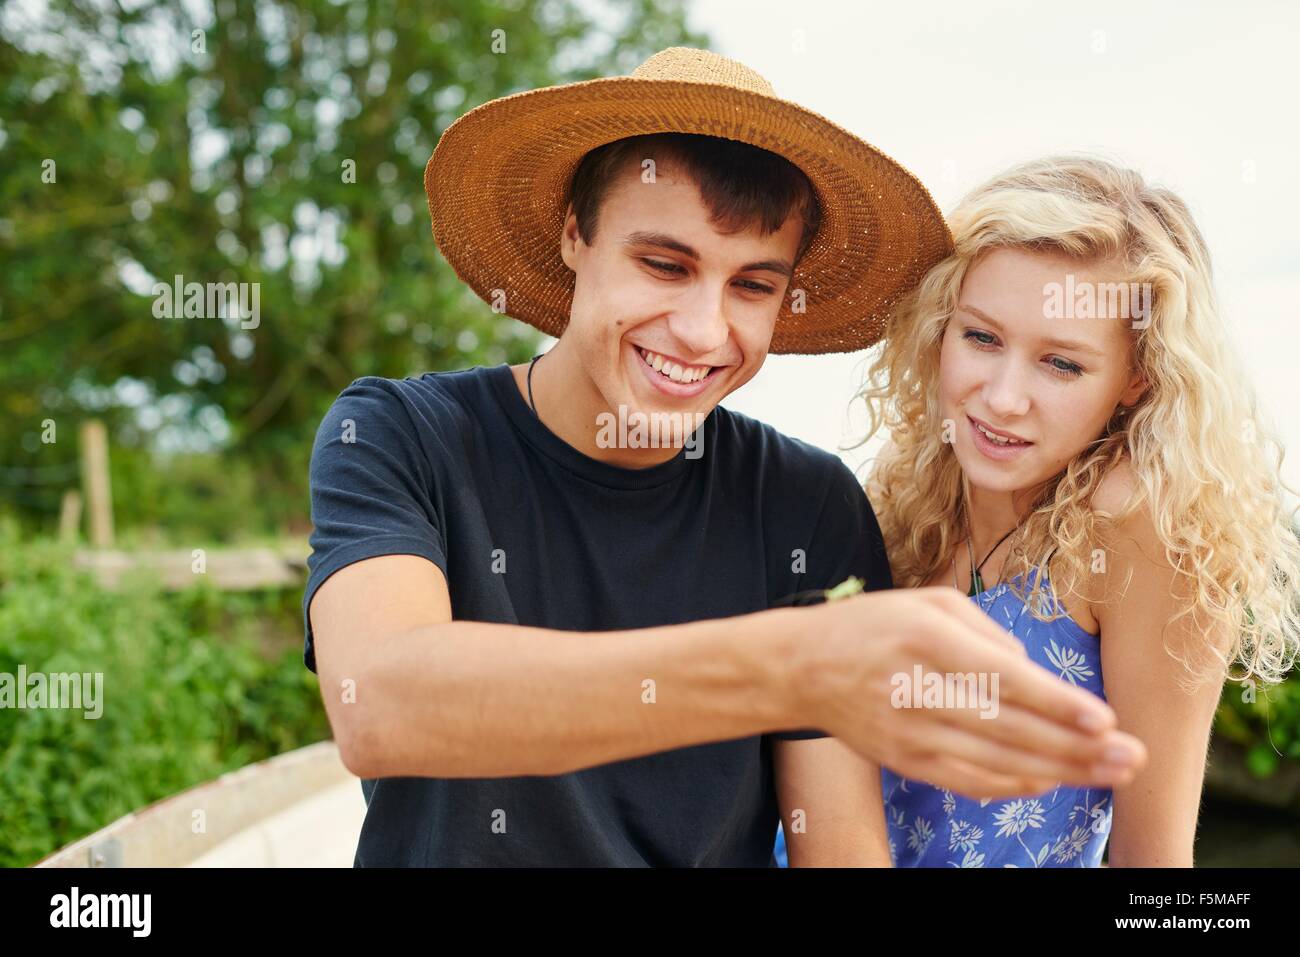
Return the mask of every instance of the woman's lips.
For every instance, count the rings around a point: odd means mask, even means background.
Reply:
[[[1000,444],[987,437],[972,417],[966,416],[976,449],[989,459],[997,461],[1007,461],[1017,457],[1034,444],[1031,442],[1014,442],[1007,444]]]

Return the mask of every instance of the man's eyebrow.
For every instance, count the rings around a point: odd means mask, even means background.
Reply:
[[[637,231],[627,235],[623,241],[625,245],[653,246],[675,251],[697,261],[700,257],[698,252],[692,247],[664,233],[647,231]],[[793,266],[784,260],[772,259],[747,263],[737,271],[743,272],[758,271],[769,271],[774,272],[788,279],[793,275]]]
[[[1049,338],[1042,340],[1044,344],[1067,350],[1080,352],[1100,358],[1105,358],[1104,352],[1091,346],[1075,341]],[[992,317],[978,308],[968,304],[963,303],[958,305],[958,310],[966,312],[978,318],[992,326],[1002,333],[1006,330]]]
[[[698,252],[690,246],[664,233],[643,231],[637,231],[627,235],[624,240],[625,245],[641,245],[654,246],[674,250],[696,261],[700,258]]]
[[[792,278],[793,270],[791,265],[784,260],[765,260],[747,264],[741,268],[740,272],[759,271],[769,271],[777,273],[788,279]]]

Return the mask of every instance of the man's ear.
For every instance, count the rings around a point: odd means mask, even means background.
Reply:
[[[561,238],[561,255],[564,262],[571,270],[575,270],[576,250],[578,243],[582,242],[576,217],[571,202],[567,208]]]

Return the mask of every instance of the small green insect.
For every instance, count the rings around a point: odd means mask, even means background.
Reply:
[[[827,601],[833,601],[852,596],[862,592],[865,586],[863,581],[855,576],[851,576],[832,588],[824,590],[824,594]]]
[[[815,589],[797,592],[787,596],[775,602],[773,607],[788,606],[798,606],[816,604],[822,601],[833,601],[854,596],[865,590],[865,582],[853,575],[832,588],[826,589]]]

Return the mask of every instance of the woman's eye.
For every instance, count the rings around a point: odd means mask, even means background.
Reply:
[[[748,291],[764,294],[772,294],[776,290],[766,284],[750,280],[738,280],[739,284]]]
[[[1063,377],[1074,378],[1080,376],[1083,372],[1082,367],[1077,364],[1065,359],[1058,357],[1052,357],[1048,360],[1050,366],[1054,373]]]
[[[685,273],[685,269],[679,265],[675,263],[663,261],[642,257],[640,261],[651,268],[667,274],[678,274]]]
[[[1046,361],[1049,369],[1053,374],[1063,378],[1076,378],[1082,375],[1084,371],[1082,367],[1072,361],[1059,357],[1049,357]],[[963,333],[963,338],[972,342],[977,348],[984,349],[992,347],[998,344],[996,338],[993,334],[979,330],[969,329]]]

